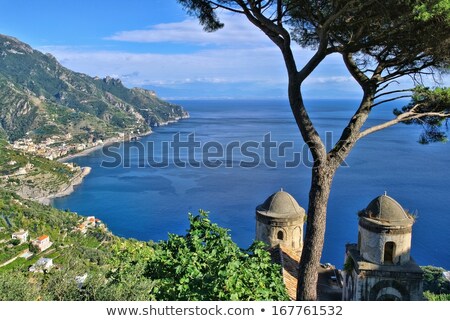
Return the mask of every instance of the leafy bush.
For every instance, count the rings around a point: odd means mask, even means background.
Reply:
[[[37,289],[30,284],[28,279],[26,275],[22,273],[10,272],[4,272],[3,270],[0,274],[0,301],[13,301],[38,300],[38,293]]]
[[[425,291],[424,293],[424,297],[429,301],[450,301],[450,294],[438,294],[432,293],[429,291]]]
[[[450,294],[450,283],[443,275],[444,269],[439,267],[429,266],[423,266],[422,269],[424,273],[423,275],[424,281],[424,291],[428,291],[435,294]]]
[[[169,240],[157,243],[118,238],[106,232],[94,230],[84,236],[71,230],[79,224],[80,217],[76,214],[59,210],[22,199],[18,196],[0,189],[0,212],[4,213],[0,220],[7,218],[15,229],[21,228],[29,230],[32,237],[44,234],[49,235],[54,245],[54,252],[44,256],[53,258],[56,268],[44,273],[28,273],[29,266],[37,261],[43,255],[39,254],[28,260],[21,258],[0,269],[0,300],[125,300],[129,301],[166,300],[284,300],[288,299],[281,275],[279,266],[272,264],[270,256],[261,243],[256,243],[246,250],[240,249],[232,240],[227,230],[212,223],[204,211],[197,216],[189,215],[190,227],[185,235],[170,235]],[[6,261],[28,247],[28,242],[11,248],[5,246],[0,251],[0,262]],[[76,277],[87,275],[86,281],[80,284]],[[31,250],[37,253],[37,248],[30,246]]]
[[[171,234],[168,241],[157,244],[154,253],[149,262],[147,272],[148,277],[156,281],[151,293],[159,300],[287,300],[288,298],[278,266],[272,264],[270,256],[261,243],[255,243],[247,250],[241,250],[232,240],[227,230],[211,223],[206,212],[200,210],[200,215],[196,216],[189,215],[190,227],[185,236]]]
[[[9,243],[15,246],[19,245],[21,241],[18,239],[11,239]]]

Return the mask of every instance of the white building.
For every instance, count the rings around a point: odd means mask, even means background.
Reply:
[[[14,232],[11,237],[12,239],[16,239],[21,241],[19,242],[22,243],[27,242],[29,236],[29,232],[22,229],[17,232]]]
[[[39,272],[43,273],[42,272],[50,270],[53,266],[53,260],[50,258],[40,258],[36,263],[32,265],[29,269],[30,272],[35,272],[33,273]]]
[[[95,226],[96,219],[95,221],[95,216],[88,216],[86,219],[85,224],[93,227]]]
[[[32,241],[32,244],[38,247],[40,251],[41,252],[47,250],[53,244],[50,240],[49,236],[45,235],[43,235]]]

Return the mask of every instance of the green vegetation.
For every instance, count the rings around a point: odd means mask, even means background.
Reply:
[[[417,12],[417,19],[425,21],[428,21],[437,17],[442,19],[448,23],[450,23],[450,3],[446,0],[430,0],[432,1],[419,2],[415,8]]]
[[[86,135],[90,137],[103,139],[114,136],[121,132],[134,133],[143,133],[148,131],[150,125],[176,119],[186,115],[181,107],[161,100],[152,92],[142,89],[128,89],[119,80],[108,77],[104,79],[93,78],[83,74],[74,72],[62,66],[52,56],[38,51],[12,37],[0,35],[0,117],[1,121],[0,134],[5,135],[10,142],[25,137],[32,138],[36,141],[41,141],[50,136],[70,133],[74,137]]]
[[[154,245],[154,254],[150,257],[147,269],[147,273],[155,282],[152,292],[156,298],[165,300],[289,300],[285,288],[280,276],[280,269],[271,263],[271,259],[269,254],[261,243],[256,243],[247,250],[243,251],[232,241],[228,231],[210,222],[205,212],[200,212],[199,216],[189,216],[190,228],[185,236],[171,234],[168,241]]]
[[[0,260],[0,264],[17,252],[27,247],[29,243],[8,247],[11,233],[20,229],[28,230],[32,239],[43,234],[49,235],[53,244],[51,248],[28,259],[20,258],[0,269],[0,300],[218,300],[288,300],[284,287],[279,267],[271,263],[269,255],[259,244],[255,244],[248,250],[241,250],[232,241],[228,231],[210,222],[206,214],[202,211],[199,216],[189,216],[190,227],[185,236],[170,235],[169,240],[157,243],[123,239],[115,236],[101,227],[90,227],[85,235],[74,229],[85,219],[74,213],[59,210],[30,201],[25,200],[12,193],[0,189],[0,238],[7,241],[0,244],[0,254],[12,250]],[[43,273],[29,273],[28,268],[40,258],[52,258],[55,267]]]
[[[2,263],[9,260],[18,255],[25,250],[28,249],[28,244],[11,244],[14,242],[9,242],[7,243],[2,243],[3,247],[0,247],[0,263]],[[12,240],[15,241],[17,240]]]
[[[425,291],[424,293],[424,297],[429,301],[450,301],[450,294],[436,294],[429,291]]]
[[[443,275],[444,269],[439,267],[429,266],[423,266],[422,269],[424,273],[424,295],[427,300],[432,301],[450,301],[450,282]]]
[[[394,113],[397,116],[404,115],[408,113],[428,113],[431,115],[425,117],[412,119],[404,122],[406,124],[422,125],[423,130],[418,143],[425,144],[436,142],[446,142],[448,139],[447,135],[448,127],[448,121],[442,117],[450,110],[450,88],[439,88],[431,89],[421,86],[415,88],[411,102],[400,110],[395,108]]]
[[[45,158],[31,155],[23,152],[12,149],[4,140],[0,139],[0,186],[10,191],[14,191],[27,198],[35,198],[47,196],[57,192],[68,185],[73,178],[81,173],[81,169],[77,167],[73,169],[62,163],[49,160]]]
[[[343,269],[346,273],[351,274],[354,268],[355,264],[353,260],[349,255],[346,259],[344,264]]]

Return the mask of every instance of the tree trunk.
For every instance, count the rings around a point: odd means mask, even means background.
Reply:
[[[324,243],[327,207],[331,186],[335,171],[330,165],[325,163],[313,168],[312,173],[311,189],[310,189],[306,232],[305,241],[302,252],[299,269],[297,292],[297,300],[308,300],[312,301],[317,299],[317,289],[318,271]]]

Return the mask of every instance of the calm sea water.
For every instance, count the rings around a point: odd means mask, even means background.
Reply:
[[[235,141],[241,144],[248,141],[262,142],[268,132],[276,143],[292,141],[295,148],[288,148],[285,157],[276,157],[273,152],[271,158],[278,161],[276,169],[262,164],[253,168],[237,166],[240,160],[249,161],[249,157],[241,156],[234,152],[234,160],[228,157],[226,164],[217,168],[177,167],[172,161],[167,168],[156,168],[146,165],[148,151],[139,153],[136,142],[122,143],[120,151],[130,167],[104,168],[100,163],[113,160],[98,151],[73,160],[79,165],[93,167],[91,173],[72,195],[54,201],[54,206],[75,211],[83,215],[94,215],[104,220],[115,234],[142,240],[155,240],[167,239],[168,233],[184,233],[188,225],[187,212],[195,213],[200,209],[208,210],[213,221],[231,230],[232,238],[242,247],[247,247],[253,242],[255,226],[255,207],[280,188],[290,192],[306,209],[310,179],[310,169],[304,165],[286,169],[284,161],[293,159],[293,152],[301,153],[303,148],[298,131],[286,101],[179,101],[190,113],[191,118],[169,126],[155,129],[153,134],[140,140],[144,145],[152,141],[155,147],[154,159],[158,161],[165,152],[161,142],[171,142],[178,132],[182,141],[187,141],[189,133],[195,133],[195,137],[202,145],[214,140],[223,145]],[[357,211],[365,207],[372,199],[386,191],[408,210],[417,214],[418,218],[413,230],[412,255],[420,265],[434,264],[450,269],[449,234],[450,215],[447,203],[450,195],[450,172],[447,167],[450,162],[450,144],[418,145],[419,129],[404,124],[375,134],[360,141],[347,160],[348,167],[339,169],[334,182],[329,205],[326,239],[322,261],[342,266],[345,243],[357,241]],[[307,103],[313,119],[322,137],[328,130],[336,141],[358,102],[321,100]],[[394,104],[374,112],[368,124],[373,125],[391,117]],[[264,160],[263,148],[249,148]],[[201,161],[201,150],[196,150],[195,159]],[[180,158],[186,160],[187,151],[183,150]]]

